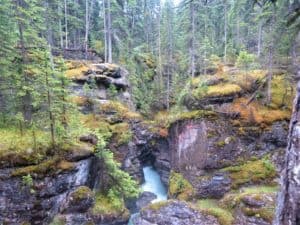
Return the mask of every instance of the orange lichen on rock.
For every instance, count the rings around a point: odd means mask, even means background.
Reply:
[[[131,110],[125,105],[117,101],[108,101],[108,102],[101,105],[100,108],[100,112],[104,114],[109,113],[115,113],[118,118],[128,120],[133,120],[138,119],[138,120],[142,118],[140,114],[136,112]]]
[[[289,120],[291,114],[290,110],[284,109],[272,109],[269,107],[265,106],[259,102],[258,101],[254,101],[247,105],[249,99],[245,98],[240,98],[235,100],[232,104],[230,108],[230,111],[236,112],[240,114],[241,119],[245,122],[257,124],[265,123],[266,124],[271,124],[276,121],[287,120]]]
[[[67,69],[65,73],[66,77],[67,77],[71,79],[78,79],[83,76],[89,69],[89,67],[85,62],[81,61],[68,61],[66,64]]]
[[[88,98],[87,98],[83,96],[74,96],[72,97],[71,97],[70,101],[78,106],[85,106],[88,102]]]
[[[285,76],[281,75],[273,76],[271,86],[271,101],[267,106],[266,91],[266,87],[263,89],[259,89],[251,95],[236,99],[233,102],[229,107],[229,111],[239,113],[242,120],[244,122],[255,124],[265,124],[269,125],[276,121],[289,120],[290,118],[292,107],[292,101],[294,94],[294,90],[291,84],[287,81]],[[258,96],[253,96],[254,93]]]

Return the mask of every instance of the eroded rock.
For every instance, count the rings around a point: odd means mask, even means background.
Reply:
[[[206,215],[188,206],[186,203],[178,201],[168,201],[156,203],[145,208],[140,212],[140,214],[133,219],[133,224],[136,225],[155,225],[153,224],[160,225],[219,225],[219,224],[216,218],[212,216]]]

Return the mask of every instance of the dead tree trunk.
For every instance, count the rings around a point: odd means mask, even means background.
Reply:
[[[300,150],[300,86],[300,82],[298,81],[297,89],[297,93],[296,97],[294,101],[294,105],[292,117],[290,122],[290,126],[288,138],[288,145],[286,151],[284,167],[281,176],[281,191],[279,195],[276,214],[276,218],[273,225],[300,225]],[[300,76],[300,69],[298,72],[298,79]]]

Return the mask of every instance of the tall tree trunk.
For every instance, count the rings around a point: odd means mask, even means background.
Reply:
[[[271,46],[269,48],[269,60],[268,67],[267,84],[267,104],[269,105],[271,103],[272,99],[272,94],[271,92],[272,86],[273,68],[273,47],[271,43]]]
[[[159,91],[163,86],[162,69],[162,64],[161,47],[161,3],[159,2],[158,19],[158,65],[159,81]]]
[[[227,28],[228,24],[227,26],[228,21],[227,14],[227,0],[224,0],[224,61],[226,64],[227,60]]]
[[[192,34],[190,44],[190,69],[192,78],[193,77],[195,77],[195,7],[194,2],[193,0],[190,4],[191,22],[191,32]]]
[[[109,61],[108,60],[108,43],[107,38],[108,34],[107,21],[107,11],[106,6],[107,8],[106,0],[103,0],[103,15],[104,31],[104,40],[105,44],[104,42],[105,46],[104,45],[105,49],[105,62]]]
[[[88,56],[88,43],[89,27],[89,5],[88,0],[85,0],[85,4],[86,8],[85,13],[85,37],[84,42],[85,54],[86,60]]]
[[[107,38],[108,44],[108,63],[112,63],[112,29],[111,12],[111,1],[109,0],[107,0],[107,17],[108,33],[108,40]]]
[[[258,41],[257,39],[258,44],[257,49],[257,56],[259,59],[261,55],[262,43],[262,32],[263,26],[262,21],[263,20],[259,19],[258,30]],[[263,10],[262,7],[259,12],[260,16]]]
[[[22,22],[23,21],[18,20],[19,39],[20,49],[21,47],[22,65],[22,73],[24,81],[24,85],[25,87],[30,85],[29,82],[29,78],[26,72],[23,67],[28,64],[28,62],[25,44],[24,35],[24,26]],[[32,97],[28,89],[26,89],[25,94],[22,98],[22,108],[24,121],[27,123],[30,123],[32,119],[32,110],[33,112],[32,105]],[[24,3],[22,0],[18,0],[17,5],[18,3],[18,7],[22,8],[24,7]],[[22,18],[22,13],[18,12],[19,14],[19,18]]]
[[[168,57],[167,70],[167,110],[169,110],[170,106],[170,94],[171,90],[172,68],[173,48],[173,41],[172,36],[173,38],[172,26],[171,19],[172,21],[171,15],[172,17],[170,10],[171,10],[170,6],[167,7],[170,7],[166,10],[168,10],[167,19],[167,28],[168,46],[167,53]]]
[[[271,20],[269,27],[269,32],[272,36],[270,41],[269,43],[268,50],[269,54],[268,59],[268,69],[267,86],[267,105],[269,105],[271,103],[272,99],[272,95],[271,91],[272,85],[273,69],[273,65],[274,47],[275,41],[273,37],[274,33],[274,31],[273,26],[275,21],[275,17],[273,14]]]
[[[49,118],[50,126],[51,140],[53,147],[55,144],[54,127],[54,119],[52,111],[52,103],[50,89],[48,75],[49,77],[48,72],[46,72],[45,76],[46,81],[47,93],[47,102]],[[48,67],[47,64],[46,66]]]
[[[149,38],[149,34],[150,34],[149,30],[150,26],[149,21],[149,15],[147,3],[147,0],[144,0],[144,21],[145,19],[144,25],[146,38],[147,48],[147,52],[149,52],[150,47]]]
[[[207,11],[206,4],[203,5],[204,9],[204,40],[205,40],[209,39],[207,37]],[[204,70],[204,75],[208,74],[207,73],[207,62],[206,64],[207,58],[207,49],[205,45],[204,47],[204,58],[203,62]],[[205,43],[206,45],[206,40]]]
[[[64,0],[64,11],[65,27],[65,47],[67,50],[68,46],[68,27],[67,12],[67,0]]]
[[[60,46],[62,50],[64,46],[63,34],[62,25],[62,21],[61,17],[62,15],[62,11],[60,3],[58,3],[58,7],[59,23],[59,30],[60,42]]]
[[[261,55],[262,41],[262,23],[260,20],[258,30],[258,43],[257,52],[257,56],[259,59]]]
[[[48,113],[50,125],[50,129],[51,137],[52,146],[56,145],[55,144],[55,135],[54,131],[55,127],[54,122],[54,118],[52,110],[52,99],[50,90],[49,77],[48,71],[46,71],[45,76],[45,82],[47,90],[47,101]],[[47,61],[45,67],[45,69],[49,68],[48,63]],[[51,49],[51,47],[48,48]]]

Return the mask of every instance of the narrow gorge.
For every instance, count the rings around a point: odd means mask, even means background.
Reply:
[[[300,225],[300,66],[300,0],[12,0],[0,0],[0,225]]]
[[[73,81],[72,90],[73,98],[83,114],[82,121],[93,129],[100,129],[103,135],[111,135],[109,145],[122,167],[140,183],[142,191],[138,199],[127,199],[127,208],[115,209],[112,204],[110,211],[105,212],[105,199],[96,195],[93,191],[98,189],[103,179],[101,161],[95,154],[93,146],[97,143],[97,137],[91,133],[80,136],[81,144],[44,159],[40,163],[35,163],[37,156],[28,149],[26,157],[23,153],[3,155],[1,159],[1,178],[0,182],[1,194],[0,220],[7,224],[20,224],[28,222],[32,224],[58,224],[62,223],[71,225],[92,223],[99,224],[127,224],[131,214],[130,224],[138,225],[149,224],[213,224],[230,225],[271,224],[275,214],[276,196],[278,189],[279,172],[283,165],[284,152],[287,142],[290,102],[284,110],[273,109],[265,112],[259,102],[251,103],[247,106],[244,96],[263,83],[265,75],[264,71],[254,71],[254,75],[247,86],[225,94],[216,91],[199,100],[188,95],[183,103],[191,110],[172,115],[160,115],[153,121],[145,120],[137,113],[131,110],[132,103],[128,88],[128,73],[124,68],[111,64],[96,64],[92,62],[69,61],[70,68],[67,72]],[[219,86],[236,85],[226,78],[208,75],[208,87],[212,89]],[[282,91],[280,81],[284,75],[279,74],[274,77],[274,93]],[[114,85],[118,91],[113,101],[109,99],[109,85]],[[95,80],[94,88],[86,94],[84,88],[91,80]],[[30,188],[23,183],[28,173],[33,179]],[[290,100],[294,94],[289,92]],[[193,82],[201,82],[200,78]]]

